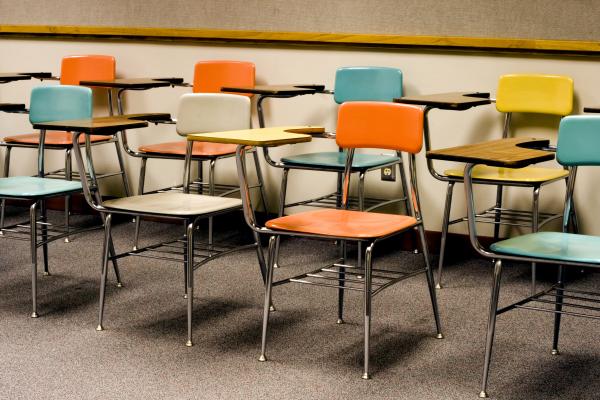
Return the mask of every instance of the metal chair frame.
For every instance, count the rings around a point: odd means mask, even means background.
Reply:
[[[29,221],[15,224],[4,228],[2,218],[2,238],[26,241],[30,241],[32,292],[32,307],[31,318],[38,318],[37,305],[37,252],[40,247],[42,248],[44,271],[45,277],[50,275],[48,264],[48,243],[68,237],[71,234],[84,232],[100,228],[100,226],[96,226],[84,228],[79,228],[71,232],[68,224],[63,227],[55,226],[47,221],[47,214],[46,199],[62,196],[68,196],[83,191],[80,189],[38,196],[3,196],[1,200],[3,207],[6,199],[33,201],[29,207]],[[41,130],[37,156],[38,171],[36,177],[45,178],[49,175],[45,172],[45,142],[46,130]],[[115,261],[113,265],[118,287],[122,286],[118,267]],[[111,248],[111,252],[115,251]]]
[[[552,355],[559,355],[558,346],[561,318],[562,314],[593,319],[600,319],[600,307],[593,305],[600,302],[600,293],[588,292],[576,290],[565,289],[563,267],[566,266],[600,268],[599,264],[578,262],[568,262],[542,258],[518,256],[497,253],[483,247],[478,240],[473,188],[474,181],[471,176],[475,164],[466,164],[465,169],[465,189],[467,200],[468,221],[470,242],[477,252],[484,257],[494,260],[494,268],[486,338],[485,355],[481,390],[478,397],[484,398],[488,397],[487,389],[492,350],[497,316],[514,309],[523,309],[551,313],[555,314],[553,339],[552,344]],[[547,289],[534,292],[529,296],[498,309],[498,304],[501,280],[502,265],[503,261],[511,261],[552,264],[558,266],[558,275],[556,284]],[[577,170],[577,166],[568,168],[567,188],[562,227],[563,232],[568,232],[570,223],[572,230],[574,221],[573,192]],[[587,305],[565,303],[564,299],[587,302]],[[542,307],[543,304],[554,305],[554,310]],[[569,308],[574,311],[564,310],[563,306]],[[554,296],[554,301],[546,299]],[[597,314],[588,313],[584,311],[591,311]],[[528,305],[534,302],[538,305]]]
[[[417,221],[414,225],[388,236],[371,239],[359,239],[351,237],[339,237],[274,230],[258,225],[254,214],[246,176],[245,146],[239,145],[236,152],[236,160],[243,204],[244,216],[247,223],[256,234],[270,235],[267,264],[265,298],[263,312],[263,319],[260,361],[266,361],[267,332],[269,316],[272,309],[272,287],[287,283],[295,283],[334,288],[338,288],[338,324],[343,323],[344,291],[348,290],[362,292],[364,297],[364,367],[362,377],[367,380],[371,377],[369,364],[370,350],[371,304],[373,297],[384,289],[396,283],[422,273],[426,275],[436,326],[437,338],[443,338],[439,316],[432,272],[430,267],[421,214],[414,154],[410,154],[410,197],[414,202],[409,202],[409,212]],[[273,277],[277,253],[277,245],[281,236],[290,236],[341,242],[341,257],[338,261],[323,268],[274,282]],[[423,249],[423,256],[426,264],[425,268],[407,272],[402,272],[374,269],[372,265],[372,255],[376,244],[395,235],[413,229],[418,230]],[[346,257],[346,244],[349,240],[365,245],[365,262],[354,266],[348,265]],[[342,206],[347,209],[352,162],[354,155],[354,149],[348,149],[343,180],[343,191]]]
[[[498,241],[501,225],[529,227],[532,232],[536,232],[549,222],[561,218],[562,214],[539,213],[539,197],[541,188],[548,184],[563,180],[567,183],[567,178],[559,178],[536,183],[513,182],[475,179],[471,179],[474,184],[497,186],[496,200],[494,205],[476,213],[476,222],[494,224],[494,240]],[[442,224],[442,229],[436,289],[442,288],[442,274],[445,257],[445,250],[449,225],[467,221],[467,216],[450,220],[450,216],[454,185],[458,183],[464,183],[464,178],[448,176],[438,172],[433,164],[433,160],[428,158],[427,165],[430,174],[438,180],[448,183],[445,199],[445,203]],[[503,186],[532,188],[532,211],[507,209],[502,207],[502,196]],[[425,107],[424,132],[425,145],[426,151],[431,150],[431,144],[430,133],[427,116],[432,107]],[[508,138],[512,113],[506,113],[503,129],[502,138]],[[533,262],[531,287],[532,293],[536,293],[536,266]],[[577,218],[573,209],[573,223],[576,230],[578,229]]]
[[[99,308],[97,331],[104,330],[103,323],[108,260],[116,263],[118,259],[130,256],[134,256],[183,263],[184,272],[185,298],[187,298],[187,320],[188,324],[186,346],[192,346],[192,320],[194,281],[193,272],[211,260],[231,253],[235,251],[251,248],[256,248],[261,273],[264,281],[266,274],[263,252],[258,240],[258,235],[254,232],[255,242],[250,244],[234,247],[226,245],[205,245],[196,243],[195,239],[198,223],[202,220],[233,211],[239,207],[193,216],[181,216],[170,214],[160,214],[123,210],[107,207],[103,205],[89,148],[89,136],[86,134],[86,144],[85,148],[88,159],[87,168],[84,162],[80,148],[75,152],[78,168],[82,171],[86,171],[91,179],[82,181],[84,195],[89,205],[103,216],[105,221]],[[157,217],[184,222],[186,229],[183,237],[165,242],[152,244],[138,249],[117,254],[110,254],[109,251],[112,247],[112,218],[113,214],[119,214],[137,217]],[[187,147],[184,171],[184,192],[189,193],[188,186],[192,147],[190,142]],[[73,141],[75,144],[83,133],[79,132],[73,132]]]

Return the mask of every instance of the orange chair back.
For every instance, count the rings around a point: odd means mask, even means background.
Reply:
[[[382,102],[348,102],[342,104],[339,109],[336,139],[338,146],[345,148],[377,148],[401,151],[412,153],[418,153],[422,147],[423,137],[423,110],[419,107],[405,104]]]
[[[115,79],[115,72],[116,66],[115,58],[111,56],[101,55],[75,55],[62,58],[60,83],[66,85],[79,85],[81,80],[110,80]]]
[[[201,61],[196,63],[194,72],[193,93],[221,93],[221,87],[228,86],[255,87],[255,67],[254,63],[241,61],[213,60]],[[252,94],[246,94],[248,97]]]

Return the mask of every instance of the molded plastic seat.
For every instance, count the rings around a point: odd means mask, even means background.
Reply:
[[[72,147],[72,135],[70,132],[52,131],[47,131],[45,139],[45,145],[49,146]],[[9,136],[4,138],[5,143],[26,144],[39,145],[39,133],[33,133],[29,134],[25,134]],[[101,142],[111,140],[112,136],[96,135],[90,135],[90,141],[93,143]],[[82,145],[85,141],[85,137],[81,137],[78,142]]]
[[[520,236],[497,242],[491,245],[491,250],[498,253],[563,261],[568,262],[600,263],[600,237],[587,235],[556,232],[538,232]]]
[[[413,226],[417,223],[416,219],[410,216],[373,213],[336,209],[327,209],[306,212],[269,220],[266,224],[266,228],[277,230],[323,235],[335,237],[356,238],[374,238],[383,237],[403,230]]]
[[[25,176],[15,176],[0,179],[0,197],[25,198],[31,198],[46,197],[54,195],[63,195],[72,192],[77,192],[82,190],[82,184],[78,181],[71,181]]]
[[[193,147],[193,156],[198,157],[215,157],[229,155],[234,155],[236,150],[236,145],[201,142],[194,142]],[[138,150],[145,153],[175,155],[185,157],[187,141],[178,141],[174,142],[168,142],[141,146]]]
[[[540,183],[568,177],[568,171],[563,169],[553,168],[528,167],[516,169],[478,165],[473,170],[472,175],[473,179],[496,181],[535,183]],[[463,177],[464,169],[449,169],[443,172],[446,176],[459,177]]]
[[[172,192],[165,192],[163,193],[154,193],[115,199],[102,202],[103,206],[114,209],[135,212],[147,213],[165,215],[172,215],[183,216],[185,215],[194,216],[222,211],[237,208],[241,208],[242,204],[240,199],[210,196],[195,194]]]
[[[308,153],[282,158],[283,163],[298,165],[308,165],[321,168],[333,169],[343,171],[345,166],[346,152],[320,152],[318,153]],[[379,154],[355,154],[352,165],[352,169],[367,169],[400,161],[399,157],[391,155]]]

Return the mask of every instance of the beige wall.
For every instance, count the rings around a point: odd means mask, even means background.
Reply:
[[[113,54],[117,60],[117,72],[120,77],[179,76],[191,80],[194,61],[205,59],[235,59],[252,61],[257,65],[257,82],[269,84],[299,82],[324,83],[332,89],[335,69],[341,66],[362,65],[394,66],[403,70],[405,79],[405,93],[409,95],[451,91],[495,91],[498,75],[514,72],[537,72],[569,75],[575,80],[576,100],[574,113],[580,113],[584,105],[600,105],[600,81],[597,58],[578,56],[551,56],[473,52],[453,52],[368,49],[330,49],[314,47],[259,47],[231,45],[177,44],[171,43],[0,39],[0,71],[51,71],[58,75],[61,56],[73,54]],[[430,115],[433,147],[445,147],[500,136],[502,119],[491,105],[462,112],[432,111]],[[330,130],[335,128],[336,106],[329,95],[316,95],[282,100],[267,100],[266,125],[323,124]],[[445,193],[445,185],[431,177],[426,169],[424,153],[417,156],[425,223],[428,230],[439,230]],[[162,88],[143,92],[131,92],[126,95],[126,112],[163,111],[175,113],[178,96],[190,90],[183,88]],[[600,234],[600,227],[594,225],[594,206],[598,204],[600,177],[594,170],[582,170],[578,181],[577,200],[585,232]],[[334,188],[334,178],[321,174],[295,171],[290,178],[289,198],[293,200],[322,193]],[[181,166],[176,162],[151,160],[148,167],[147,188],[158,188],[178,183],[181,178]],[[178,139],[176,133],[166,125],[129,133],[131,145]],[[40,82],[32,81],[7,84],[0,87],[0,102],[17,102],[28,98],[29,90]],[[558,120],[537,118],[526,122],[525,133],[535,136],[555,138],[554,128]],[[558,211],[562,205],[564,189],[562,184],[554,184],[542,191],[542,209]],[[2,135],[30,131],[26,116],[4,114],[0,120]],[[15,150],[11,174],[31,173],[35,170],[34,153]],[[336,148],[334,143],[317,139],[312,143],[273,150],[274,157],[292,153]],[[391,195],[398,193],[397,184],[379,181],[379,173],[373,173],[367,183],[368,194]],[[272,209],[276,203],[280,171],[265,168]],[[517,189],[508,191],[509,204],[530,207],[529,190]],[[106,170],[116,162],[111,148],[98,151],[95,161]],[[235,178],[233,162],[227,159],[216,174],[221,179],[233,182]],[[139,160],[128,157],[127,164],[133,188],[137,188]],[[463,186],[457,186],[453,216],[458,216],[464,208]],[[493,200],[493,191],[478,190],[478,199],[487,202]],[[108,192],[119,193],[118,180],[108,183]],[[61,156],[51,156],[51,162],[60,166]],[[452,228],[457,232],[466,232],[465,225]],[[99,105],[98,115],[104,111]],[[440,163],[440,169],[449,164]]]

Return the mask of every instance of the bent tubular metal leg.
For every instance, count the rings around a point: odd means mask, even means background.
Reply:
[[[268,323],[270,314],[270,310],[272,290],[273,280],[273,274],[275,258],[276,236],[271,236],[269,243],[269,249],[267,261],[267,273],[265,289],[265,298],[263,312],[262,338],[261,341],[261,353],[259,359],[259,361],[263,362],[267,360],[266,353]]]
[[[497,314],[501,277],[502,263],[500,259],[495,261],[493,280],[490,303],[488,321],[485,356],[481,391],[478,396],[481,398],[488,398],[487,390],[487,386],[489,374],[489,370],[495,332],[495,327]]]
[[[449,226],[449,220],[451,208],[453,191],[454,186],[455,182],[449,181],[448,183],[446,197],[442,227],[441,239],[439,256],[438,267],[438,272],[437,283],[436,288],[442,288],[442,274],[444,262],[447,237]]]

